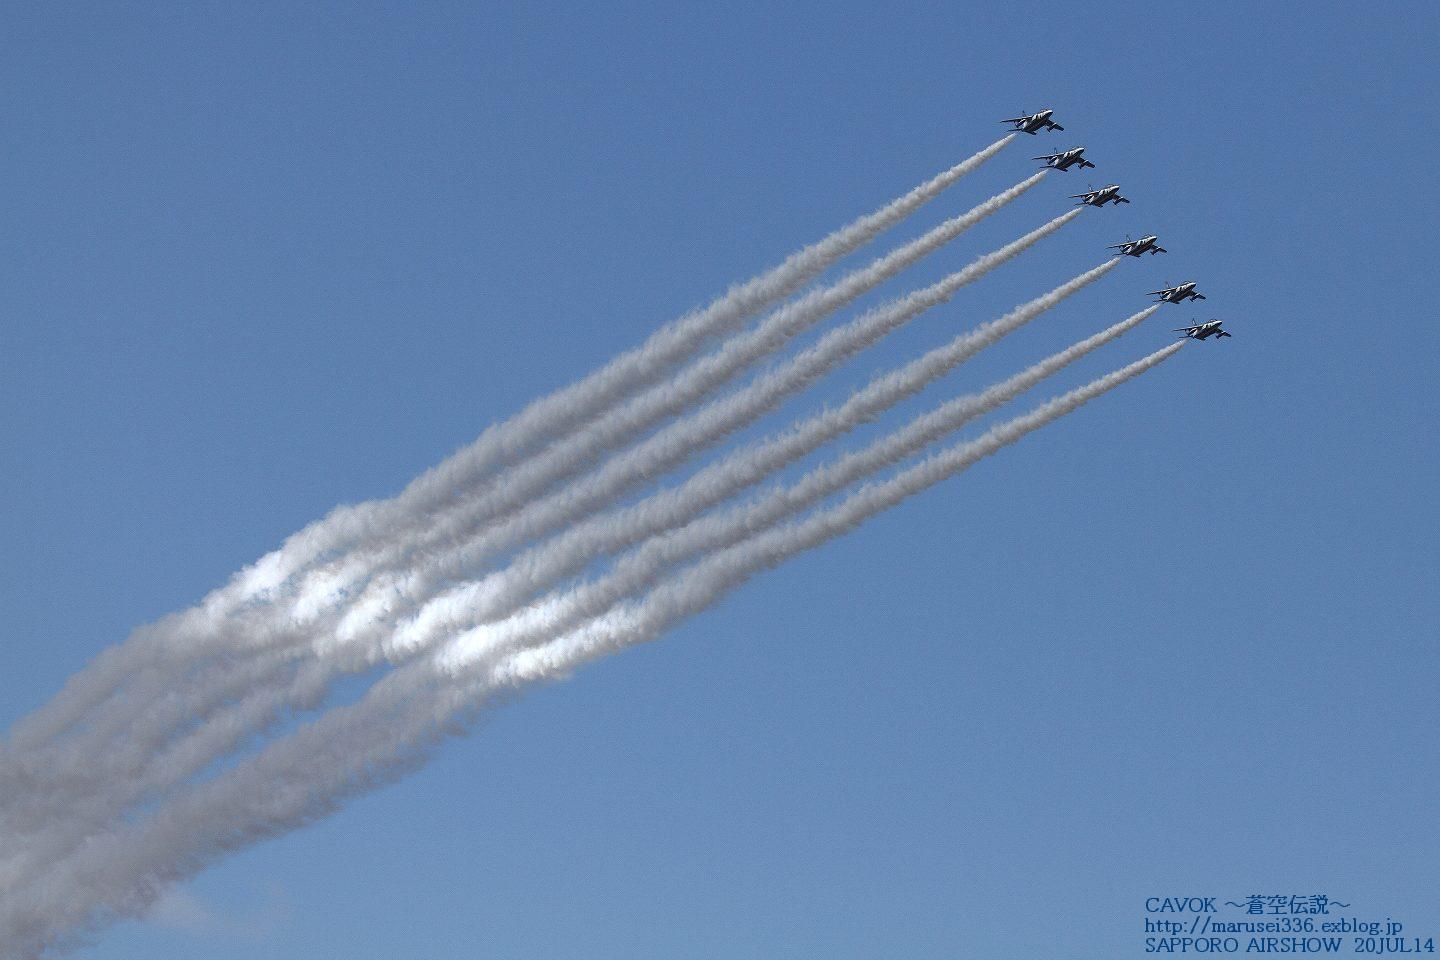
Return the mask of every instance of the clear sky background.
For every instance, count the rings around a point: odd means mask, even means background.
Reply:
[[[1053,383],[1071,386],[1160,346],[1189,318],[1224,317],[1235,339],[1192,345],[1159,369],[837,543],[771,573],[673,634],[506,705],[422,772],[308,829],[242,853],[188,885],[152,921],[113,928],[83,958],[602,958],[1140,956],[1146,896],[1324,893],[1418,933],[1440,934],[1436,722],[1440,581],[1434,284],[1437,6],[1427,3],[829,3],[573,4],[8,3],[0,65],[0,291],[0,624],[0,728],[41,703],[73,672],[137,625],[187,605],[332,505],[387,495],[500,417],[592,368],[669,319],[997,139],[999,118],[1053,106],[1066,132],[1020,140],[874,249],[882,249],[1026,176],[1032,155],[1084,143],[1099,170],[1057,175],[884,292],[928,281],[1054,216],[1085,186],[1119,182],[1134,204],[1092,212],[786,409],[791,417],[1101,261],[1105,244],[1155,231],[1172,253],[1127,264],[887,420],[983,385],[1134,311],[1162,284],[1197,278],[1209,301],[1171,308]]]

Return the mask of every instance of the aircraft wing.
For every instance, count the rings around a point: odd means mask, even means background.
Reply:
[[[1058,131],[1062,131],[1065,129],[1062,125],[1052,123],[1050,128]]]
[[[1164,295],[1173,292],[1174,287],[1169,289],[1156,291],[1151,291],[1148,295]]]
[[[1096,167],[1094,163],[1082,158],[1078,160],[1082,170],[1087,167],[1092,168]]]
[[[1061,154],[1055,154],[1053,155],[1039,156],[1031,158],[1034,160],[1044,160],[1048,161],[1057,159]]]
[[[998,122],[1007,123],[1015,123],[1027,121],[1031,119],[1031,117],[1026,116],[1024,117],[1010,118]]]

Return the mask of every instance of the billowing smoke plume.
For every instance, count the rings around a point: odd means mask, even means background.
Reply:
[[[1164,361],[1183,341],[926,457],[933,446],[1145,321],[1154,305],[977,393],[959,396],[785,484],[752,489],[930,386],[966,360],[1115,269],[1112,259],[880,376],[842,402],[724,454],[683,480],[646,490],[757,421],[907,323],[1055,233],[1079,214],[1072,210],[938,281],[858,314],[782,360],[794,339],[1031,190],[1045,175],[1039,172],[860,268],[802,294],[805,285],[1004,148],[1008,137],[666,328],[594,374],[529,406],[387,500],[341,508],[297,534],[195,607],[142,630],[81,673],[51,702],[18,725],[0,752],[0,957],[35,957],[113,919],[141,914],[160,892],[228,852],[306,824],[419,764],[446,735],[465,728],[501,692],[565,675],[598,656],[654,639],[766,569],[834,538]],[[340,676],[384,669],[357,703],[327,707],[331,686]]]
[[[533,636],[525,645],[498,645],[482,632],[459,636],[437,659],[417,662],[382,679],[357,705],[336,708],[213,781],[182,792],[137,827],[115,829],[94,838],[71,857],[33,879],[0,910],[0,939],[37,949],[87,925],[144,910],[162,886],[193,873],[227,851],[294,828],[328,812],[344,800],[415,767],[442,735],[475,711],[498,688],[560,677],[595,657],[653,639],[683,619],[699,612],[757,573],[846,532],[872,516],[964,469],[1169,358],[1184,345],[1181,341],[989,430],[979,438],[938,452],[885,481],[864,486],[839,503],[801,520],[761,530],[677,573],[637,600],[617,605],[578,628],[548,638]]]
[[[237,574],[230,584],[210,594],[197,607],[137,632],[130,645],[112,648],[72,679],[52,701],[11,730],[11,743],[22,747],[69,730],[95,703],[110,695],[134,667],[137,646],[158,647],[162,658],[177,647],[171,638],[213,635],[226,618],[258,601],[269,601],[293,575],[314,561],[361,540],[375,526],[391,523],[397,514],[423,515],[444,505],[479,478],[604,412],[636,391],[658,381],[717,337],[731,331],[761,310],[793,294],[830,267],[896,225],[998,153],[1016,136],[1011,133],[881,208],[788,257],[782,264],[732,289],[706,307],[661,328],[641,346],[618,357],[592,375],[535,402],[510,419],[490,428],[464,449],[416,479],[396,498],[341,508],[288,538],[283,546]]]
[[[408,571],[380,580],[359,598],[344,621],[263,609],[227,622],[210,637],[220,660],[178,690],[160,664],[143,669],[132,697],[110,709],[61,753],[32,749],[31,765],[70,766],[74,777],[103,781],[133,767],[164,743],[170,732],[259,685],[261,699],[279,703],[265,682],[277,677],[292,657],[329,637],[350,641],[387,620],[398,597],[412,606],[429,598],[439,587],[466,575],[483,560],[503,550],[560,529],[608,505],[639,484],[675,468],[697,453],[749,424],[924,311],[949,300],[960,289],[1016,257],[1075,218],[1080,211],[1070,211],[925,288],[861,315],[742,389],[678,419],[586,477],[524,506],[504,521],[469,533],[454,527],[454,516],[443,518],[405,550],[392,550],[387,563],[407,554],[412,560]],[[970,338],[957,341],[948,353],[952,366],[1107,273],[1118,261],[1111,260],[1025,305]],[[505,485],[507,497],[524,485],[523,475],[570,450],[574,466],[588,463],[589,450],[564,446],[517,469]],[[325,691],[319,667],[291,684],[297,693],[289,701],[309,705]],[[280,646],[288,649],[239,663],[224,647],[239,642],[248,650]],[[986,203],[1009,202],[1016,190],[1028,189],[1034,178]],[[439,555],[427,555],[424,547],[437,542],[450,548]],[[233,738],[243,736],[254,728],[230,724]],[[149,718],[137,724],[136,711],[143,709]],[[95,765],[94,756],[108,756],[108,764]]]

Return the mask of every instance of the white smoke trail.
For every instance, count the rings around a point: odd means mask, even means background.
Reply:
[[[362,539],[374,524],[388,522],[397,511],[423,515],[479,476],[601,413],[636,390],[650,385],[690,358],[710,340],[733,329],[765,307],[786,298],[840,260],[900,222],[996,154],[1014,138],[1012,133],[869,215],[788,257],[782,264],[732,289],[703,310],[695,311],[657,331],[643,345],[617,357],[599,371],[532,404],[508,420],[486,430],[476,441],[417,479],[393,500],[343,507],[288,538],[283,545],[236,575],[229,584],[211,593],[195,608],[136,631],[129,643],[110,648],[68,682],[51,701],[15,725],[9,737],[11,748],[28,748],[69,731],[94,706],[109,696],[135,666],[137,645],[164,649],[169,636],[208,636],[233,613],[268,598],[292,576],[314,560]]]
[[[413,650],[425,650],[440,637],[509,614],[535,592],[581,570],[593,560],[680,525],[915,394],[983,349],[1029,322],[1093,279],[1092,270],[995,320],[963,334],[898,369],[878,377],[837,408],[825,410],[776,436],[714,463],[674,489],[662,491],[631,506],[594,516],[522,555],[488,578],[438,594],[386,639],[379,621],[352,635],[367,667],[380,649],[393,661],[406,660]],[[1157,308],[1152,306],[1032,367],[977,397],[966,397],[948,404],[938,422],[946,422],[960,410],[988,410],[1147,319]],[[931,429],[918,422],[876,446],[902,450]],[[1096,269],[1108,270],[1112,261]],[[753,531],[754,520],[744,522]]]
[[[941,247],[977,223],[1008,205],[1040,182],[1042,170],[834,284],[815,291],[775,311],[751,331],[731,338],[716,352],[692,364],[672,378],[628,400],[553,447],[504,472],[503,481],[458,499],[449,510],[431,512],[388,529],[373,529],[363,545],[333,568],[315,569],[316,584],[303,585],[294,603],[302,620],[335,599],[344,599],[347,589],[369,573],[409,566],[412,556],[438,544],[447,544],[482,524],[520,508],[556,484],[585,471],[598,457],[629,444],[649,429],[688,408],[760,360],[780,350],[797,335]]]
[[[646,595],[642,600],[617,606],[580,629],[543,644],[512,651],[496,647],[481,629],[450,643],[438,662],[442,670],[461,678],[490,663],[483,685],[484,690],[501,683],[519,685],[561,676],[601,655],[651,640],[680,621],[706,609],[724,595],[761,572],[850,531],[869,518],[950,477],[1168,359],[1186,345],[1184,340],[1170,344],[1123,368],[1051,400],[1028,413],[996,425],[976,440],[960,443],[932,455],[883,482],[867,484],[836,505],[800,520],[762,531],[714,553]],[[493,654],[512,654],[495,664]]]
[[[932,443],[1002,405],[1087,354],[1124,334],[1158,310],[1154,305],[1042,361],[980,393],[956,398],[865,448],[811,471],[791,486],[776,489],[761,499],[693,520],[667,534],[655,536],[618,562],[611,574],[531,606],[499,623],[489,625],[477,611],[466,612],[448,605],[432,617],[412,621],[391,640],[402,650],[423,652],[468,626],[465,638],[449,645],[453,655],[467,647],[487,650],[491,659],[565,632],[654,582],[655,578],[700,555],[722,549],[809,508],[866,477],[918,453]],[[921,389],[923,374],[904,368],[879,382],[904,397]]]
[[[63,784],[71,803],[106,807],[113,791],[120,790],[126,802],[134,802],[133,791],[165,789],[272,725],[286,706],[312,707],[320,702],[335,673],[375,662],[384,621],[352,619],[338,631],[350,650],[359,652],[345,660],[315,640],[332,634],[314,627],[288,632],[291,650],[250,663],[222,662],[208,683],[203,676],[177,688],[158,667],[151,671],[152,690],[130,701],[126,712],[112,711],[105,723],[56,749],[31,752],[29,768]],[[1071,211],[928,288],[856,320],[738,394],[713,404],[694,416],[680,420],[598,474],[588,494],[560,499],[571,511],[547,518],[550,529],[613,501],[626,483],[646,479],[756,417],[863,347],[1018,254],[1078,214]],[[1119,261],[1110,260],[921,359],[904,380],[933,379],[1104,275]],[[27,793],[28,809],[11,811],[8,826],[14,831],[42,829],[52,821],[53,792],[33,788]],[[165,754],[168,776],[159,780],[142,774],[175,730],[237,697],[241,698]],[[427,581],[413,577],[405,592],[421,600],[461,571],[465,550],[452,553],[448,568],[434,564]],[[288,662],[308,644],[320,648],[318,662],[308,664],[297,676],[286,678]],[[235,629],[254,646],[266,642],[263,623]],[[872,396],[893,395],[891,402],[900,400],[894,383],[877,385]],[[878,410],[873,399],[850,404],[846,409],[854,413],[863,404]],[[83,823],[104,816],[103,812],[73,819]],[[33,847],[48,858],[52,849]]]
[[[627,452],[566,487],[530,503],[516,513],[463,539],[463,529],[446,533],[441,541],[461,546],[437,557],[425,557],[405,568],[378,578],[346,615],[335,636],[343,642],[358,625],[389,615],[393,601],[428,597],[439,585],[470,573],[489,557],[553,532],[613,502],[625,492],[679,466],[698,451],[721,440],[749,424],[927,310],[950,300],[960,289],[999,267],[1072,220],[1080,211],[1072,210],[925,288],[870,311],[830,332],[810,347],[739,390],[667,425]],[[1049,294],[1045,304],[1033,308],[1033,316],[1103,276],[1119,262],[1112,259]]]
[[[730,291],[707,308],[691,314],[657,331],[640,347],[616,358],[596,373],[532,404],[509,420],[490,428],[456,455],[417,478],[396,499],[369,506],[383,510],[407,510],[423,516],[463,491],[478,477],[593,418],[638,389],[648,386],[693,356],[704,343],[737,327],[739,323],[767,306],[789,296],[837,262],[897,224],[998,153],[1014,136],[1010,134],[881,208],[791,256],[778,267]],[[371,522],[389,523],[389,517],[373,516],[357,507],[337,529],[332,524],[297,535],[308,542],[299,557],[288,557],[290,572],[307,556],[311,558],[369,535]],[[274,585],[283,567],[271,562],[262,573],[257,563],[254,575],[263,583]]]
[[[344,597],[338,586],[398,564],[425,544],[449,544],[469,526],[509,506],[521,504],[537,491],[582,468],[606,448],[619,445],[698,399],[740,370],[783,345],[790,337],[907,267],[1027,192],[1042,179],[1037,173],[838,282],[780,309],[753,331],[737,337],[672,380],[622,405],[570,440],[505,473],[504,482],[460,505],[450,518],[430,518],[428,529],[381,549],[371,545],[342,561],[342,566],[315,571],[320,587],[302,594],[294,607],[280,601],[211,625],[210,633],[190,638],[192,657],[223,655],[230,644],[257,649],[279,641],[312,635],[332,622],[321,618],[327,605],[316,597]],[[132,763],[156,748],[155,735],[205,710],[205,691],[224,700],[240,689],[239,683],[254,683],[284,669],[287,657],[265,657],[262,666],[248,664],[239,670],[230,658],[218,661],[219,685],[197,678],[180,689],[175,685],[176,651],[132,670],[128,698],[90,721],[90,728],[59,748],[69,755],[88,758],[101,754],[101,746],[122,737],[128,742],[110,757],[114,763]],[[888,331],[969,282],[1010,259],[1073,217],[1074,210],[934,286],[932,299],[869,325],[851,324],[849,337],[830,337],[806,354],[808,379],[788,391],[793,392],[867,345],[865,330]],[[23,763],[53,772],[53,752],[32,744]],[[730,417],[757,417],[766,409],[753,403],[754,391],[748,413],[732,403]],[[141,710],[157,721],[146,734],[134,729],[134,719]],[[773,407],[786,394],[773,374],[767,402]],[[630,484],[663,469],[652,456],[642,475],[631,474]],[[692,452],[672,443],[667,454],[675,462]],[[371,601],[388,597],[393,581],[370,593]],[[665,434],[672,439],[682,432],[677,425]],[[21,820],[12,816],[11,829],[20,829]],[[31,794],[31,801],[43,807],[40,794]],[[11,758],[5,766],[12,768],[22,761]],[[618,470],[607,475],[615,485]]]
[[[227,852],[302,825],[337,808],[344,800],[398,776],[423,761],[429,749],[500,686],[556,678],[605,653],[650,640],[679,621],[701,611],[757,573],[843,533],[876,514],[962,470],[1163,361],[1184,346],[1182,341],[987,431],[981,438],[946,449],[880,484],[866,485],[839,504],[805,519],[759,533],[674,576],[640,601],[619,606],[581,629],[491,665],[487,647],[458,642],[435,670],[428,661],[402,668],[380,682],[357,705],[337,708],[210,783],[197,786],[161,807],[147,822],[102,834],[0,905],[0,943],[13,944],[17,956],[28,956],[79,931],[143,911],[165,886],[194,873]]]
[[[236,750],[245,737],[275,724],[285,707],[314,706],[340,674],[373,666],[383,658],[402,662],[427,651],[447,636],[507,614],[536,590],[573,572],[589,561],[691,520],[701,512],[914,393],[1053,303],[1064,285],[876,380],[841,407],[813,417],[780,436],[718,462],[677,489],[661,492],[636,505],[593,518],[485,581],[440,595],[387,640],[381,635],[366,637],[350,656],[323,656],[307,662],[283,685],[262,687],[207,720],[183,741],[153,756],[120,743],[131,769],[89,756],[68,779],[71,792],[85,798],[84,816],[70,816],[68,834],[30,845],[35,861],[46,864],[110,816],[185,782],[219,757]],[[533,607],[487,631],[495,644],[517,644],[515,637],[559,630],[641,588],[654,576],[699,553],[715,549],[807,507],[957,429],[1139,324],[1159,308],[1152,306],[978,394],[954,400],[868,448],[811,474],[794,487],[774,492],[763,503],[738,506],[723,515],[693,522],[625,559],[613,575],[583,591]],[[37,802],[33,815],[42,822],[52,802]],[[88,777],[76,790],[75,778]]]
[[[751,423],[838,366],[925,311],[952,298],[957,291],[1014,258],[1080,215],[1073,209],[935,283],[868,312],[824,336],[820,341],[739,391],[715,401],[665,427],[588,476],[531,503],[517,513],[464,539],[462,529],[448,529],[456,520],[438,523],[429,538],[458,547],[418,565],[413,550],[408,558],[412,566],[379,578],[352,607],[334,633],[320,633],[309,623],[299,630],[276,629],[271,622],[250,623],[237,632],[251,648],[310,643],[317,635],[343,645],[370,621],[388,619],[395,599],[424,600],[443,584],[467,574],[486,557],[553,532],[611,503],[629,489],[675,468],[695,453]],[[1006,320],[1001,330],[1015,327],[1108,273],[1120,261],[1110,260],[1064,285]],[[333,647],[322,647],[317,653],[333,656]],[[200,695],[193,684],[184,695]]]

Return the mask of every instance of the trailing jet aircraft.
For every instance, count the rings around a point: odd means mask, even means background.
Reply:
[[[1023,132],[1033,135],[1044,129],[1064,130],[1062,126],[1054,122],[1051,118],[1054,110],[1046,109],[1033,115],[1007,119],[999,122],[1014,124],[1016,132]]]
[[[1046,167],[1062,171],[1077,165],[1082,169],[1088,167],[1092,168],[1096,165],[1082,157],[1085,147],[1078,147],[1057,154],[1035,157],[1031,159],[1046,161]]]
[[[1109,185],[1098,190],[1092,190],[1079,195],[1072,195],[1071,199],[1079,199],[1082,205],[1090,205],[1102,208],[1106,203],[1130,203],[1130,200],[1119,195],[1119,185]]]
[[[1129,256],[1138,257],[1142,254],[1148,252],[1152,254],[1169,252],[1164,248],[1157,245],[1158,237],[1154,235],[1147,235],[1137,240],[1128,240],[1124,243],[1109,246],[1108,249],[1116,249],[1120,251],[1113,256]]]
[[[1218,339],[1232,336],[1233,335],[1221,329],[1222,319],[1212,319],[1204,323],[1182,328],[1178,328],[1173,332],[1181,332],[1186,337],[1198,340],[1204,340],[1214,335]]]
[[[1153,291],[1149,293],[1160,298],[1155,302],[1165,302],[1178,304],[1187,299],[1198,300],[1208,299],[1196,291],[1196,281],[1190,281],[1158,291]]]

